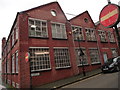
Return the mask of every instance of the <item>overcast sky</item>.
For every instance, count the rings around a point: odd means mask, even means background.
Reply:
[[[5,37],[7,38],[12,26],[16,16],[17,12],[19,12],[39,6],[50,2],[57,1],[60,5],[65,14],[67,15],[68,19],[69,19],[74,16],[66,14],[67,13],[75,15],[77,15],[87,10],[91,16],[94,22],[97,22],[99,20],[99,16],[100,12],[104,6],[108,4],[107,1],[108,0],[0,0],[0,42],[4,36]],[[118,4],[119,0],[111,0],[112,3]],[[1,47],[0,48],[0,53],[1,51]],[[0,45],[1,46],[1,42]]]

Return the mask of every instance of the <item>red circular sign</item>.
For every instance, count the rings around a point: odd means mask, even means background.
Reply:
[[[120,13],[119,8],[120,7],[114,4],[109,4],[105,6],[102,10],[99,17],[99,20],[102,25],[109,28],[114,26],[118,24]]]

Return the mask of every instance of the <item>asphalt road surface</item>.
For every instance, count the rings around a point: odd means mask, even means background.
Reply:
[[[62,87],[63,88],[118,88],[118,73],[119,73],[119,79],[120,77],[120,72],[116,72],[112,73],[102,74],[99,74],[97,75],[86,79],[72,84]]]

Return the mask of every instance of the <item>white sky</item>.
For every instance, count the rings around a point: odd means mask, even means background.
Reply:
[[[1,52],[1,46],[2,48],[1,43],[3,41],[1,41],[3,37],[6,37],[7,39],[8,36],[14,21],[16,16],[17,12],[19,12],[39,6],[50,2],[54,1],[56,0],[0,0],[0,42],[1,40],[0,45],[0,54]],[[99,20],[99,16],[100,12],[104,6],[108,4],[107,1],[108,0],[57,0],[61,7],[64,12],[64,13],[68,13],[72,14],[77,15],[87,10],[90,14],[94,22],[97,22]],[[119,0],[111,0],[112,3],[118,4]],[[68,18],[68,19],[72,17],[74,17],[66,14]],[[0,56],[1,58],[1,54]]]

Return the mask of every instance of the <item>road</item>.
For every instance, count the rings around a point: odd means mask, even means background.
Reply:
[[[72,84],[62,87],[63,88],[118,88],[118,72],[113,73],[101,74],[100,74],[86,79]]]

